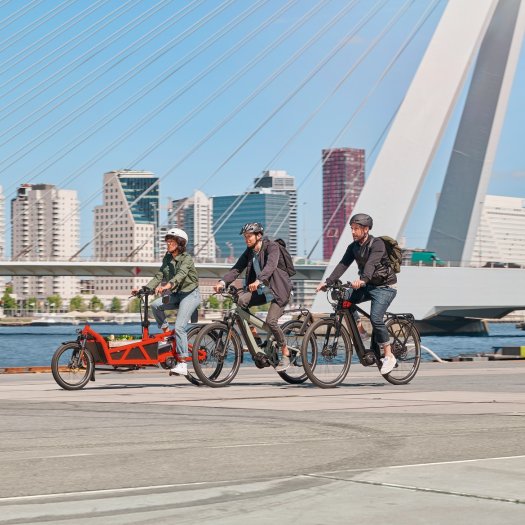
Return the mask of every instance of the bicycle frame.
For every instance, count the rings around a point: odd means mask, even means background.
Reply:
[[[366,358],[367,350],[365,347],[360,334],[356,320],[354,319],[353,312],[357,311],[366,318],[370,319],[369,314],[359,307],[347,300],[343,300],[341,306],[338,305],[334,315],[335,315],[337,320],[336,327],[342,326],[343,318],[346,322],[346,326],[348,329],[357,355],[360,362],[363,366],[368,366],[379,363],[381,357],[379,347],[373,340],[373,333],[371,337],[372,344],[370,349],[373,353],[375,358],[375,362],[369,362]],[[338,332],[336,335],[339,336]]]

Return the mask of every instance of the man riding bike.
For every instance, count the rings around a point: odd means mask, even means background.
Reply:
[[[219,292],[233,282],[246,269],[245,284],[246,291],[239,294],[238,305],[245,308],[271,303],[266,318],[266,323],[270,329],[278,346],[282,351],[282,357],[275,371],[284,371],[290,366],[289,351],[287,347],[284,334],[278,323],[279,319],[282,315],[285,307],[289,301],[292,288],[290,277],[286,271],[278,267],[280,255],[280,248],[276,242],[264,237],[264,226],[257,222],[245,224],[239,233],[244,236],[247,247],[236,263],[226,275],[214,287],[215,291]]]
[[[385,325],[384,316],[389,306],[397,293],[395,286],[397,282],[396,274],[390,265],[384,242],[381,238],[376,238],[369,234],[373,224],[372,218],[366,214],[361,213],[353,215],[350,221],[351,230],[354,242],[349,245],[342,259],[332,272],[325,282],[319,284],[316,291],[326,290],[326,286],[332,284],[341,277],[351,264],[356,261],[359,272],[359,277],[351,283],[353,290],[349,298],[350,301],[356,304],[366,301],[371,300],[370,316],[375,342],[379,344],[385,354],[382,359],[381,374],[385,375],[391,372],[396,364],[396,359],[391,350],[388,331]],[[365,336],[365,331],[357,318],[360,333]]]

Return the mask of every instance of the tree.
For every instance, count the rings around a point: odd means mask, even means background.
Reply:
[[[208,307],[213,310],[218,310],[220,305],[217,297],[213,295],[211,295],[208,299]]]
[[[140,311],[140,299],[138,298],[134,298],[128,302],[127,311],[130,313],[139,313]]]
[[[17,304],[15,299],[10,295],[12,292],[12,287],[8,286],[6,286],[4,293],[0,301],[3,307],[4,311],[9,311],[16,310]]]
[[[78,311],[85,311],[86,307],[83,299],[81,296],[77,295],[70,300],[69,307],[69,311],[77,310]]]
[[[232,308],[233,302],[233,301],[230,297],[226,297],[223,302],[223,306],[222,304],[224,310],[228,310]]]
[[[61,308],[63,302],[61,296],[57,294],[55,294],[46,298],[47,303],[48,302],[49,306],[53,308],[56,312],[57,311]]]
[[[37,305],[37,301],[36,297],[30,297],[24,301],[24,307],[29,311],[35,311]]]
[[[104,309],[104,305],[100,299],[96,296],[93,296],[90,301],[89,306],[91,310],[95,311],[102,310]]]
[[[112,300],[110,307],[110,312],[114,313],[118,313],[122,311],[122,304],[120,300],[116,297],[115,296]]]

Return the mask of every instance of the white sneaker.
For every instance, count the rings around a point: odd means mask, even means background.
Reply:
[[[171,368],[170,372],[173,374],[188,376],[187,363],[185,362],[178,362],[176,366],[172,368]]]
[[[388,356],[381,359],[382,363],[381,369],[380,371],[382,375],[386,375],[390,373],[394,368],[395,367],[397,362],[396,358],[392,355]]]

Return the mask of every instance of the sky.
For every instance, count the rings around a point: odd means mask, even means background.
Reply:
[[[9,202],[21,183],[44,183],[78,191],[81,207],[81,245],[89,243],[93,234],[93,207],[101,203],[103,173],[122,168],[150,170],[160,177],[161,221],[165,217],[168,199],[188,196],[198,189],[210,196],[242,193],[253,185],[253,179],[266,169],[285,170],[295,177],[298,188],[299,254],[308,253],[319,239],[322,229],[321,149],[332,147],[353,147],[366,149],[368,174],[393,117],[411,81],[447,2],[443,0],[382,0],[374,1],[326,0],[195,0],[191,1],[93,0],[0,1],[0,181],[6,200],[6,252],[10,253]],[[522,155],[521,130],[525,114],[525,58],[522,50],[488,193],[524,197],[525,161]],[[410,247],[425,247],[460,113],[460,108],[454,113],[405,230],[405,244]],[[404,51],[385,73],[394,56],[405,45]],[[321,243],[312,256],[321,257]],[[91,256],[90,246],[82,255]]]

